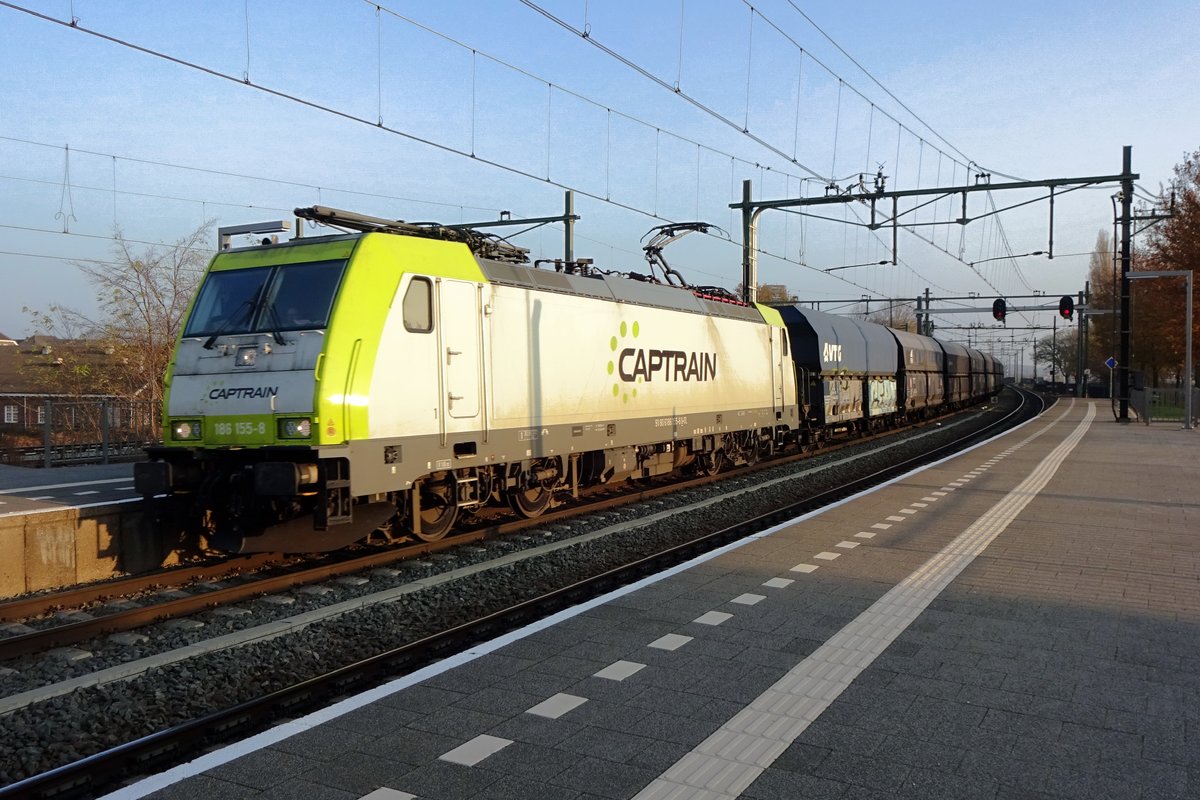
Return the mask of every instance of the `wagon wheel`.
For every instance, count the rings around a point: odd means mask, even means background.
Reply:
[[[420,532],[415,532],[416,537],[424,541],[431,542],[441,540],[453,526],[457,518],[456,486],[453,472],[438,472],[420,484]]]
[[[511,506],[517,513],[526,518],[538,517],[548,509],[553,494],[546,487],[536,484],[530,488],[522,490],[512,490],[508,492],[508,499]]]
[[[699,476],[706,477],[714,475],[718,473],[725,467],[726,462],[724,449],[711,452],[697,454],[693,463],[695,472]]]

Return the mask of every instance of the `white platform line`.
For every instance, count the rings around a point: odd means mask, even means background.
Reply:
[[[12,494],[26,492],[41,491],[103,484],[122,483],[120,482],[129,483],[132,479],[126,476],[121,478],[105,479],[77,482],[46,485],[42,485],[0,490],[0,494]]]

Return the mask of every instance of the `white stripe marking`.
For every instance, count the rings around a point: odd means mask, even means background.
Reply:
[[[438,759],[466,766],[473,766],[512,743],[512,740],[488,735],[481,735],[442,755]]]
[[[528,709],[526,713],[550,719],[557,719],[586,702],[586,698],[562,693],[558,693]]]
[[[823,560],[827,560],[831,561],[836,559],[840,557],[839,553],[824,551],[815,555],[814,558]]]
[[[803,573],[810,573],[818,569],[819,566],[805,563],[801,563],[792,567],[789,571]]]
[[[128,483],[130,477],[121,477],[123,478],[105,479],[68,483],[23,487],[0,490],[0,494],[12,494],[31,491],[38,491],[104,484],[119,483],[123,482]]]
[[[358,800],[417,800],[417,796],[386,787],[381,787],[362,797]]]
[[[639,663],[619,660],[594,674],[594,677],[616,681],[622,681],[643,669],[645,665]]]
[[[648,645],[650,648],[674,651],[693,640],[693,637],[685,636],[671,633],[663,636]]]

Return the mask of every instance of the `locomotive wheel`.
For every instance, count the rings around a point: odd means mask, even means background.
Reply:
[[[694,463],[696,474],[703,477],[711,476],[720,472],[725,467],[725,454],[723,450],[719,450],[711,453],[702,453],[697,455]]]
[[[549,506],[551,499],[551,492],[542,486],[538,485],[524,491],[510,491],[507,496],[511,506],[517,513],[526,518],[532,518],[540,516]]]
[[[431,542],[441,540],[450,530],[456,521],[458,509],[455,494],[455,486],[453,472],[444,472],[428,479],[422,483],[420,491],[420,532],[415,534],[421,540]]]

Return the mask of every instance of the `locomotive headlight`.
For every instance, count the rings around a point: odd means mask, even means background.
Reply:
[[[239,347],[236,354],[236,366],[242,367],[253,366],[256,362],[257,348],[252,345],[247,347]]]
[[[202,438],[202,426],[200,420],[178,420],[173,422],[171,427],[172,439],[179,441],[196,440]]]
[[[311,435],[311,420],[307,418],[287,418],[279,420],[279,437],[286,439],[308,439]]]

